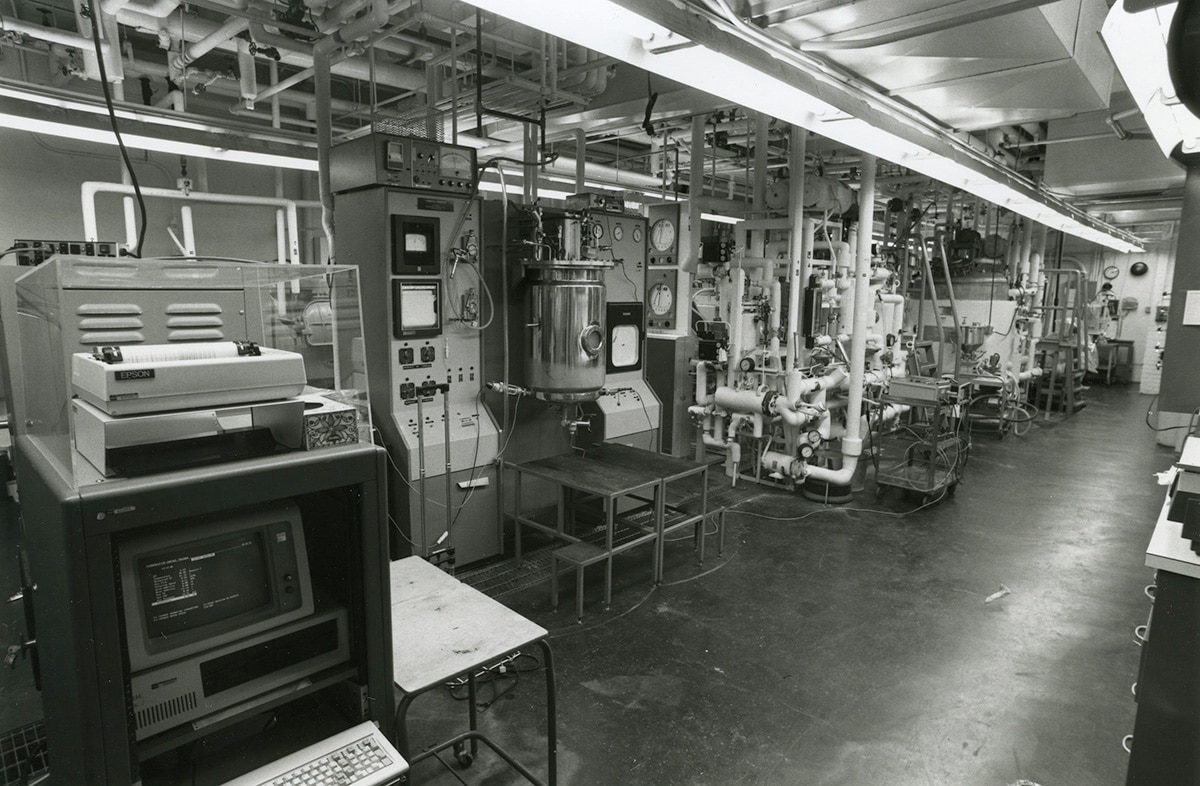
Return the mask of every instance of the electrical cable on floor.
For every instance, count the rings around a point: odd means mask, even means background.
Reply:
[[[628,609],[614,616],[605,618],[600,622],[593,625],[584,625],[575,623],[556,629],[551,629],[547,638],[558,638],[591,631],[607,625],[624,617],[641,607],[654,593],[658,587],[653,585],[638,602]]]
[[[1164,432],[1182,429],[1191,429],[1193,426],[1192,422],[1200,413],[1200,408],[1193,410],[1189,417],[1189,423],[1185,425],[1172,426],[1168,427],[1156,427],[1150,424],[1150,415],[1155,414],[1154,407],[1160,397],[1156,394],[1151,401],[1145,416],[1145,423],[1147,427],[1156,432]]]
[[[102,91],[110,124],[133,188],[141,219],[136,248],[130,250],[130,256],[141,257],[147,225],[145,204],[138,179],[119,129],[106,69],[100,37],[101,16],[97,11],[95,0],[87,0],[92,37],[98,68]],[[119,41],[111,41],[110,46],[119,49]]]

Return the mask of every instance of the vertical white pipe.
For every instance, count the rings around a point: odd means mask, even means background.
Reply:
[[[790,131],[789,160],[789,215],[791,223],[790,242],[789,294],[788,299],[789,307],[786,337],[787,345],[786,370],[792,370],[799,357],[799,327],[801,318],[802,300],[801,296],[806,280],[804,257],[806,252],[805,239],[806,226],[803,216],[803,202],[807,130],[793,124]],[[811,249],[811,243],[806,247]]]
[[[128,249],[140,254],[142,250],[136,247],[138,234],[136,222],[135,203],[133,197],[124,197],[122,201],[123,203],[123,211],[126,239],[126,244]],[[95,231],[95,206],[93,200],[92,207],[93,234]],[[93,237],[88,239],[98,240],[98,237]]]
[[[743,304],[743,295],[746,279],[745,268],[737,267],[732,272],[732,290],[730,300],[730,312],[729,319],[731,327],[731,351],[728,360],[728,365],[731,379],[737,372],[737,365],[742,355],[742,338],[743,320],[742,316]]]
[[[699,198],[704,192],[704,139],[705,119],[703,115],[692,116],[690,146],[691,153],[690,170],[690,193],[687,206],[688,238],[688,248],[679,248],[679,263],[682,270],[691,273],[695,272],[699,263],[699,253],[701,221],[701,207]]]
[[[1028,281],[1031,270],[1031,256],[1034,226],[1030,220],[1026,219],[1025,225],[1022,234],[1019,261],[1021,279],[1020,283],[1023,287]]]
[[[585,156],[587,139],[586,130],[582,128],[578,128],[575,132],[575,147],[576,161],[575,184],[576,193],[583,193],[586,189],[586,180],[585,176],[586,162]]]
[[[855,271],[855,304],[853,330],[851,337],[850,359],[851,363],[848,396],[847,421],[847,432],[842,445],[843,456],[854,457],[860,456],[862,447],[861,422],[865,365],[865,346],[868,326],[867,319],[872,307],[870,300],[870,284],[871,250],[876,172],[876,156],[864,153],[861,162],[862,180],[858,196],[859,207],[858,244]]]
[[[196,252],[195,229],[192,213],[192,209],[190,205],[183,205],[180,209],[182,227],[185,251],[185,254],[195,256]]]

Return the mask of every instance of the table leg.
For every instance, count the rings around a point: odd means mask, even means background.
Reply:
[[[552,610],[557,610],[559,593],[558,586],[558,569],[557,558],[552,552],[550,557],[551,573],[551,588]]]
[[[654,545],[653,562],[653,584],[660,584],[663,576],[663,566],[665,550],[665,499],[666,481],[664,480],[655,487],[655,500],[654,505],[655,527],[657,535]]]
[[[473,732],[477,730],[478,726],[477,695],[475,675],[473,669],[468,675],[469,729]],[[478,742],[476,738],[472,736],[470,745],[472,758],[478,755]]]
[[[515,559],[519,566],[522,559],[521,521],[522,513],[522,480],[523,474],[519,468],[515,470],[516,477],[514,526],[515,528],[514,536],[515,546]]]
[[[703,566],[705,550],[707,510],[708,468],[706,465],[700,474],[702,486],[701,497],[701,516],[699,524],[699,537],[698,550],[699,564]]]
[[[604,605],[605,611],[609,610],[611,603],[613,558],[614,512],[616,505],[616,500],[612,497],[607,497],[605,503],[606,556],[605,563],[605,594]]]
[[[557,786],[557,775],[556,688],[552,654],[548,641],[544,639],[537,642],[543,653],[543,663],[546,674],[548,772],[547,786]]]
[[[411,761],[411,754],[407,732],[406,721],[407,712],[416,695],[402,694],[396,712],[393,735],[397,750],[406,761]]]
[[[583,565],[576,565],[576,598],[577,622],[582,623],[583,607],[584,577],[585,569]]]

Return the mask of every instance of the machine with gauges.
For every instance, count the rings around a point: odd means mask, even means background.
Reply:
[[[645,321],[644,289],[646,218],[625,212],[621,199],[607,194],[578,194],[567,199],[567,209],[515,206],[510,203],[485,203],[485,236],[500,238],[507,228],[507,244],[485,244],[485,275],[492,292],[503,293],[508,313],[492,325],[487,334],[487,380],[510,394],[506,399],[488,398],[499,422],[512,425],[511,441],[505,437],[505,461],[519,461],[560,452],[569,446],[611,441],[655,449],[662,406],[644,379]],[[507,321],[507,344],[502,340]]]
[[[696,253],[687,202],[673,202],[646,206],[649,242],[646,288],[648,379],[655,392],[667,406],[668,414],[662,421],[661,450],[676,456],[690,455],[693,428],[687,410],[691,395],[689,364],[696,353],[696,343],[691,328],[691,276],[688,265]]]
[[[401,137],[375,131],[331,148],[331,180],[335,193],[336,259],[359,267],[365,323],[376,330],[366,341],[366,362],[375,418],[391,460],[389,485],[394,557],[409,553],[466,564],[501,553],[501,527],[496,514],[496,457],[499,449],[497,427],[480,398],[483,381],[482,333],[503,303],[488,298],[482,285],[479,204],[473,197],[475,157],[473,149],[425,139]]]

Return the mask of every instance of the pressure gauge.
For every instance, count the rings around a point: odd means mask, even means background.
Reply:
[[[671,288],[665,283],[657,283],[650,289],[649,298],[649,305],[652,313],[657,316],[662,316],[668,314],[672,310],[673,304],[674,294]]]
[[[814,447],[821,445],[822,439],[821,434],[817,431],[813,430],[808,432],[807,435],[808,442]]]
[[[664,218],[656,221],[651,228],[651,244],[656,251],[663,252],[670,250],[674,244],[676,233],[675,225],[669,220]]]
[[[593,239],[594,240],[598,241],[602,239],[604,235],[604,226],[599,223],[592,223],[590,232]]]
[[[613,239],[618,242],[622,241],[624,236],[624,230],[622,224],[616,224],[613,228]]]
[[[632,233],[632,238],[635,243],[641,243],[643,240],[643,232],[640,226],[634,226]]]
[[[1103,270],[1102,274],[1105,279],[1110,281],[1116,279],[1119,275],[1120,271],[1118,267],[1114,265],[1110,265]]]

